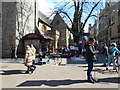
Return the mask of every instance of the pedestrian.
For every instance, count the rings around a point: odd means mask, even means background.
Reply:
[[[40,48],[38,52],[39,54],[39,60],[42,61],[42,58],[43,54],[41,49]]]
[[[95,50],[98,50],[98,45],[99,43],[97,39],[94,44]]]
[[[11,58],[14,59],[15,57],[15,46],[12,46],[11,49]]]
[[[24,62],[24,64],[27,68],[26,72],[24,73],[30,73],[30,70],[32,74],[33,72],[32,64],[33,58],[33,52],[28,44],[26,47],[26,50],[23,62]]]
[[[116,53],[120,54],[120,52],[116,46],[118,45],[115,43],[111,43],[111,44],[108,50],[108,60],[106,68],[107,71],[109,68],[110,63],[112,60],[113,66],[113,70],[116,70],[115,55]]]
[[[48,50],[50,56],[51,53],[53,53],[53,45],[51,43],[49,46],[49,52]]]
[[[35,59],[36,57],[36,50],[34,46],[32,45],[34,44],[30,44],[30,47],[33,53],[33,57],[32,61],[33,59],[32,63],[33,61],[32,66],[35,71],[36,67]]]
[[[89,41],[85,43],[85,48],[86,50],[85,57],[88,64],[87,77],[88,82],[93,83],[97,82],[96,81],[92,76],[92,72],[95,60],[96,61],[97,60],[95,46],[94,48],[95,39],[93,38],[89,38]]]
[[[107,46],[103,41],[102,46],[102,50],[101,51],[102,55],[103,59],[102,57],[104,63],[105,64],[101,65],[106,67],[107,62],[108,60],[107,61],[108,57],[108,47]]]

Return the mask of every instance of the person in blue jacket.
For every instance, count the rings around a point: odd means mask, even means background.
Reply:
[[[108,50],[108,61],[106,66],[106,70],[110,69],[109,68],[109,66],[112,60],[113,66],[113,70],[116,70],[115,58],[114,60],[115,56],[116,53],[120,54],[120,52],[116,46],[118,45],[115,43],[111,43],[111,44]],[[112,53],[109,53],[109,52],[111,49]]]

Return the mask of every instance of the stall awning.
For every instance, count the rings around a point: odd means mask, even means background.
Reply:
[[[34,33],[30,33],[26,35],[21,39],[26,40],[55,40],[51,37],[39,34]]]

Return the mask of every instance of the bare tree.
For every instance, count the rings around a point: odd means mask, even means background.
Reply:
[[[20,1],[16,3],[17,9],[17,14],[16,18],[17,24],[16,23],[17,33],[18,34],[16,38],[18,40],[20,40],[25,34],[26,27],[27,29],[29,27],[27,23],[30,22],[31,22],[30,19],[33,13],[33,8],[32,10],[33,7],[32,2],[29,2],[29,5],[27,1],[26,3],[26,0],[20,0]]]
[[[79,43],[79,41],[82,36],[83,31],[84,33],[84,28],[88,20],[91,16],[96,16],[96,11],[98,11],[98,8],[99,10],[102,4],[100,2],[102,1],[100,0],[96,2],[95,2],[91,0],[91,2],[88,1],[88,2],[84,0],[71,0],[71,1],[63,3],[63,4],[59,6],[58,4],[56,8],[55,6],[54,13],[58,13],[62,14],[62,16],[67,18],[67,20],[68,18],[70,22],[72,27],[71,28],[70,30],[74,37],[74,43],[75,41],[78,45]],[[84,22],[83,20],[84,18]]]

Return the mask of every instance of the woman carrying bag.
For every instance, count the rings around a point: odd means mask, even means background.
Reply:
[[[34,69],[32,67],[33,58],[33,54],[34,54],[29,45],[28,46],[27,44],[26,49],[24,60],[24,64],[27,68],[27,71],[24,73],[29,73],[31,71],[32,74]]]
[[[93,38],[89,38],[89,41],[85,43],[85,48],[86,50],[85,57],[88,64],[87,77],[88,82],[93,83],[97,82],[96,81],[92,76],[92,72],[94,64],[94,62],[98,61],[97,60],[96,53],[96,51],[94,47],[95,39]]]
[[[115,43],[111,43],[111,44],[108,51],[108,60],[106,68],[106,70],[109,70],[109,66],[112,60],[113,64],[113,70],[116,70],[116,68],[115,55],[116,53],[120,54],[120,52],[117,47],[117,44]]]

